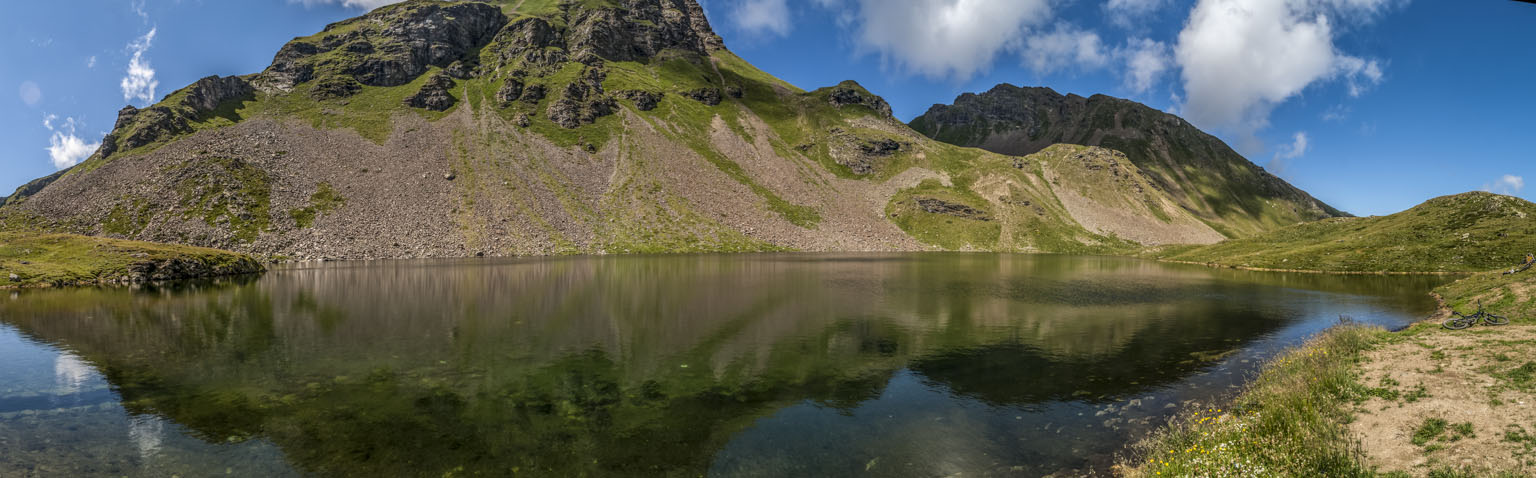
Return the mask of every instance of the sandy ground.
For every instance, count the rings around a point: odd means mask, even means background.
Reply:
[[[1464,331],[1435,330],[1405,337],[1368,353],[1361,380],[1366,386],[1399,392],[1397,399],[1390,399],[1392,392],[1380,393],[1359,405],[1351,430],[1357,435],[1369,462],[1383,472],[1402,471],[1417,477],[1427,476],[1433,470],[1448,467],[1469,469],[1481,476],[1536,476],[1536,439],[1530,438],[1536,431],[1536,387],[1527,373],[1523,382],[1516,370],[1536,359],[1536,325],[1511,325],[1496,327],[1478,326]],[[1446,421],[1445,432],[1415,445],[1414,433],[1435,418]],[[1472,435],[1461,433],[1470,422]]]

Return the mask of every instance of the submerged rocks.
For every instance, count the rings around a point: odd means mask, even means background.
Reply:
[[[453,106],[457,101],[448,91],[457,84],[452,78],[443,73],[439,73],[428,80],[417,93],[404,99],[404,104],[411,107],[428,109],[434,111],[445,111]]]

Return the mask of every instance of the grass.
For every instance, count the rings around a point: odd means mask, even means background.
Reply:
[[[247,255],[205,248],[64,234],[8,231],[0,233],[0,282],[0,288],[74,285],[116,280],[125,276],[132,276],[146,264],[177,259],[197,263],[200,270],[230,273],[260,271],[260,264]],[[18,280],[8,280],[13,273]]]
[[[191,175],[175,184],[185,216],[202,218],[209,226],[224,227],[231,231],[237,240],[244,242],[252,242],[271,225],[270,203],[271,199],[270,175],[264,170],[238,159],[212,157],[198,159],[173,167],[177,169],[191,169],[199,173]]]
[[[1510,267],[1520,262],[1526,254],[1536,250],[1536,222],[1526,218],[1528,214],[1536,214],[1536,205],[1519,198],[1478,192],[1436,198],[1403,212],[1387,216],[1355,218],[1335,218],[1288,227],[1258,236],[1232,240],[1209,246],[1186,246],[1165,248],[1149,254],[1160,259],[1218,264],[1228,266],[1344,272],[1478,272]]]
[[[290,210],[289,214],[299,228],[307,228],[311,226],[317,216],[343,206],[347,199],[341,195],[327,182],[320,182],[317,187],[317,191],[310,196],[310,206]]]
[[[1127,477],[1191,476],[1220,477],[1280,476],[1297,477],[1375,477],[1376,473],[1362,462],[1358,444],[1350,438],[1346,426],[1352,419],[1345,405],[1362,399],[1367,388],[1359,382],[1358,367],[1363,355],[1386,332],[1380,329],[1349,325],[1328,330],[1306,344],[1274,359],[1234,401],[1230,409],[1205,409],[1183,414],[1169,426],[1134,446],[1141,459],[1130,468]]]
[[[969,190],[944,186],[935,180],[925,180],[917,186],[897,192],[886,207],[886,213],[896,225],[913,237],[923,242],[952,250],[975,249],[991,249],[998,243],[1001,227],[988,202]],[[918,204],[917,199],[937,199],[948,203],[968,206],[990,217],[988,220],[927,212]]]

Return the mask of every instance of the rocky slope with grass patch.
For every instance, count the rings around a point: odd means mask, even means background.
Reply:
[[[1175,199],[1178,206],[1227,237],[1244,237],[1301,222],[1346,215],[1248,161],[1217,138],[1203,132],[1181,118],[1129,100],[1100,95],[1089,97],[1062,95],[1050,89],[1001,84],[986,92],[962,94],[950,105],[935,105],[909,124],[916,130],[939,141],[1011,155],[1028,155],[1060,143],[1100,146],[1124,152],[1132,163],[1143,170],[1151,185]]]
[[[1252,237],[1233,240],[1214,245],[1166,247],[1149,252],[1151,256],[1167,260],[1216,264],[1235,267],[1341,272],[1477,272],[1509,268],[1522,262],[1526,254],[1536,251],[1536,204],[1519,198],[1482,192],[1472,192],[1432,199],[1406,211],[1386,216],[1337,218],[1299,225]]]
[[[758,70],[727,50],[694,0],[527,0],[496,2],[414,0],[387,6],[282,45],[268,69],[246,76],[205,78],[146,108],[125,108],[100,151],[75,167],[21,187],[0,210],[0,215],[61,232],[213,247],[278,258],[376,258],[763,250],[981,250],[1067,252],[1128,252],[1150,244],[1215,242],[1228,234],[1136,159],[1109,149],[1065,145],[1009,156],[932,141],[892,117],[888,102],[851,81],[807,92]]]

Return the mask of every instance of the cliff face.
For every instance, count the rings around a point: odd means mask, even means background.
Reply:
[[[1178,199],[1180,206],[1229,236],[1241,237],[1304,221],[1347,215],[1325,204],[1248,161],[1214,136],[1204,133],[1182,119],[1132,101],[1101,95],[1086,98],[1074,95],[1061,95],[1048,88],[1023,88],[1003,83],[982,94],[961,94],[952,105],[936,105],[910,123],[914,129],[932,138],[956,145],[978,147],[1002,154],[1025,155],[1059,143],[1101,146],[1124,152],[1132,162],[1149,173],[1154,185]]]
[[[1016,158],[930,140],[893,118],[888,102],[854,82],[806,92],[754,68],[725,48],[693,0],[528,0],[500,3],[415,0],[384,7],[283,45],[267,69],[249,76],[205,78],[144,109],[125,108],[100,151],[76,167],[27,185],[8,198],[0,218],[62,232],[207,246],[280,257],[368,258],[583,253],[795,250],[988,250],[1115,253],[1150,244],[1217,241],[1225,222],[1208,218],[1175,195],[1204,188],[1137,162],[1140,152],[1063,146]]]

